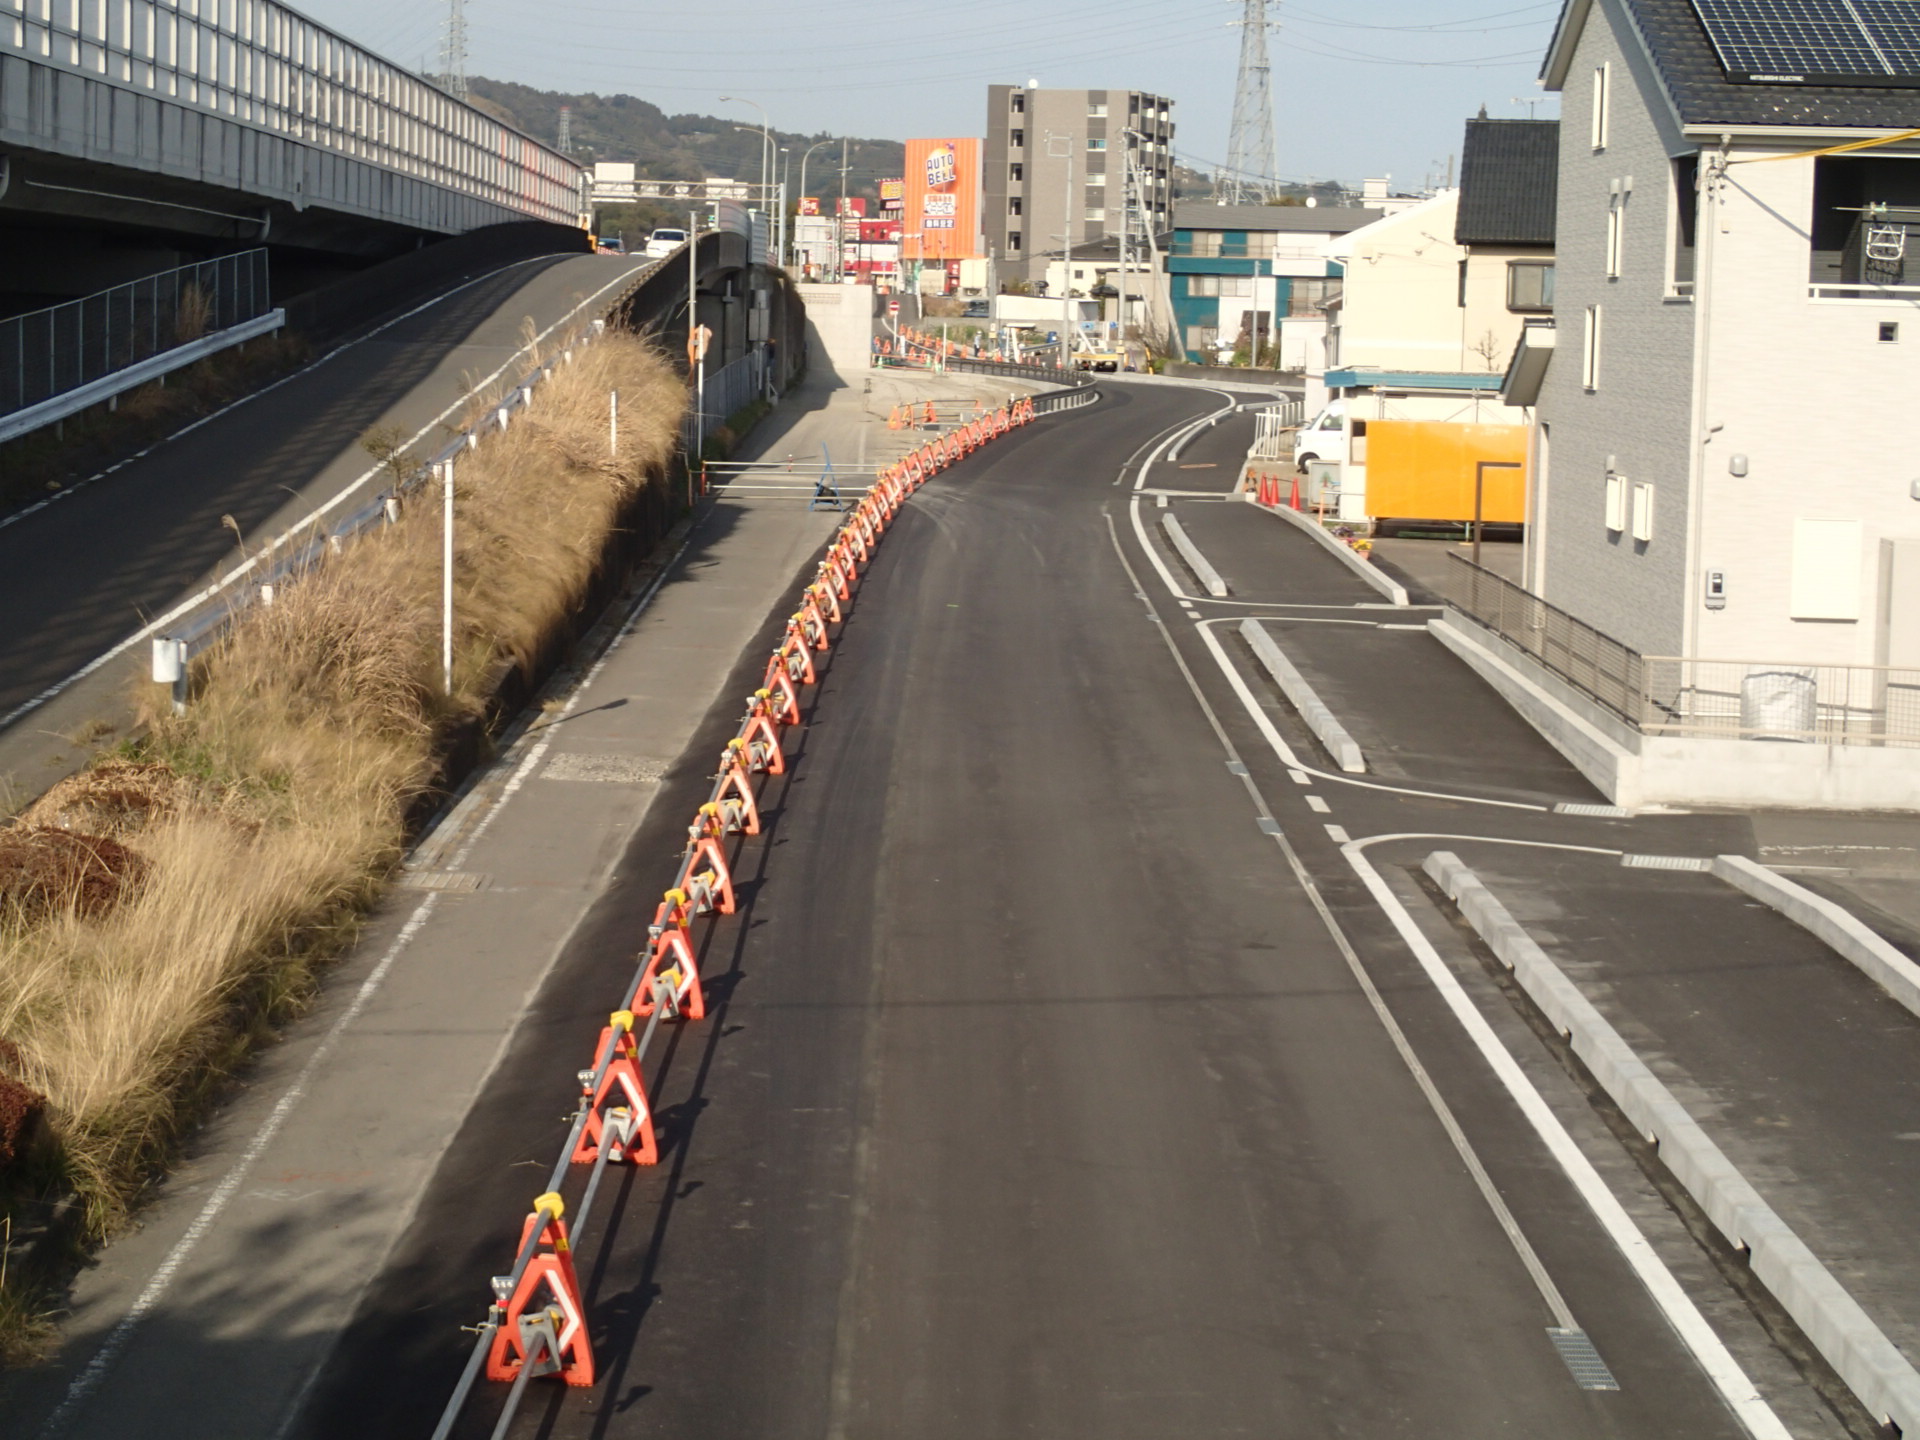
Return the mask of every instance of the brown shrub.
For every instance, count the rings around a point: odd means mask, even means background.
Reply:
[[[47,827],[22,825],[0,831],[0,913],[9,912],[15,923],[30,923],[67,910],[87,918],[100,917],[130,896],[144,875],[146,864],[137,854],[113,839]]]

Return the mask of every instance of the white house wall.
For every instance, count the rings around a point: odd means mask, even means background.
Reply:
[[[1455,372],[1462,369],[1462,319],[1458,301],[1458,264],[1467,251],[1453,241],[1459,193],[1451,192],[1366,226],[1330,244],[1327,254],[1345,264],[1338,364],[1396,370]]]
[[[1914,407],[1920,402],[1920,301],[1812,300],[1809,295],[1809,245],[1815,161],[1806,159],[1729,166],[1712,247],[1709,323],[1701,340],[1705,355],[1705,419],[1712,428],[1701,471],[1700,565],[1726,574],[1726,607],[1717,612],[1696,608],[1696,655],[1835,663],[1874,663],[1879,634],[1876,606],[1882,540],[1920,538],[1920,503],[1911,496],[1920,468]],[[1791,614],[1795,522],[1803,520],[1859,521],[1857,576],[1808,577],[1856,589],[1861,599],[1857,620],[1797,619]],[[1900,325],[1897,343],[1879,341],[1882,321]],[[1728,473],[1733,456],[1745,456],[1748,474],[1742,479]],[[1768,152],[1735,148],[1736,162]]]

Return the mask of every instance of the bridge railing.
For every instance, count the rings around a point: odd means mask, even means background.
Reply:
[[[271,309],[267,250],[256,249],[169,270],[61,304],[0,321],[0,416],[10,415],[208,335],[263,316]]]

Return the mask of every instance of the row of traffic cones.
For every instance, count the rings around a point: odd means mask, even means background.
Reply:
[[[654,911],[638,972],[595,1043],[592,1068],[582,1071],[568,1154],[571,1164],[657,1164],[660,1153],[642,1067],[647,1041],[661,1020],[700,1021],[707,1015],[692,928],[701,917],[735,913],[736,898],[728,847],[733,838],[761,833],[755,777],[786,772],[782,735],[801,720],[800,694],[819,682],[815,656],[827,652],[880,539],[912,492],[953,461],[1034,418],[1033,401],[1022,398],[923,445],[882,472],[837,532],[764,670],[763,683],[749,699],[738,733],[722,751],[713,791],[694,817],[675,881]],[[571,1386],[592,1386],[597,1372],[561,1194],[550,1191],[536,1198],[523,1224],[513,1274],[497,1279],[487,1322],[487,1378],[512,1383],[529,1364],[533,1375],[556,1375]]]
[[[1276,508],[1283,504],[1296,512],[1302,509],[1299,486],[1299,478],[1297,472],[1284,480],[1280,475],[1254,472],[1248,476],[1258,503]],[[1283,503],[1283,485],[1286,497]]]

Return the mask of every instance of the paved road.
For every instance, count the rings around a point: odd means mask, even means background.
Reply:
[[[1145,442],[1218,402],[1203,392],[1116,385],[1103,405],[1002,442],[921,492],[889,536],[828,667],[790,774],[766,796],[773,823],[740,859],[746,902],[707,942],[711,1018],[676,1034],[655,1087],[665,1155],[659,1168],[624,1174],[579,1255],[604,1376],[592,1392],[542,1386],[515,1434],[712,1437],[1313,1436],[1741,1436],[1745,1431],[1650,1293],[1425,980],[1227,684],[1131,531],[1129,460]],[[424,1435],[466,1351],[465,1335],[558,1140],[583,1037],[602,1021],[704,781],[701,766],[738,710],[723,700],[661,790],[606,895],[567,946],[314,1393],[302,1435]],[[1677,1293],[1692,1294],[1772,1398],[1814,1416],[1794,1434],[1832,1434],[1630,1165],[1602,1169]],[[1539,810],[1500,809],[1400,788],[1334,793],[1354,833],[1472,830],[1494,813],[1509,830],[1593,836]],[[1579,1389],[1547,1333],[1570,1318],[1591,1336],[1621,1389]],[[1528,1063],[1580,1147],[1608,1150],[1581,1093]],[[1292,842],[1357,951],[1350,962],[1260,815]],[[1399,1026],[1459,1128],[1450,1136],[1381,1014]],[[1324,562],[1297,553],[1264,583],[1326,582]],[[1511,795],[1563,779],[1522,763],[1496,787]],[[484,1404],[461,1433],[488,1433]],[[1378,1010],[1357,975],[1378,976]]]
[[[374,463],[357,441],[374,426],[394,426],[411,437],[482,377],[514,358],[527,316],[544,330],[586,295],[651,262],[622,257],[554,256],[516,264],[467,286],[114,471],[35,511],[0,520],[0,715],[8,716],[116,645],[237,557],[235,536],[222,520],[231,515],[250,548],[261,545],[351,484]],[[69,697],[55,712],[32,711],[0,729],[0,773],[14,771],[33,792],[59,748],[43,732],[74,726],[98,711],[118,711],[118,690],[146,658],[133,654],[78,705]]]

